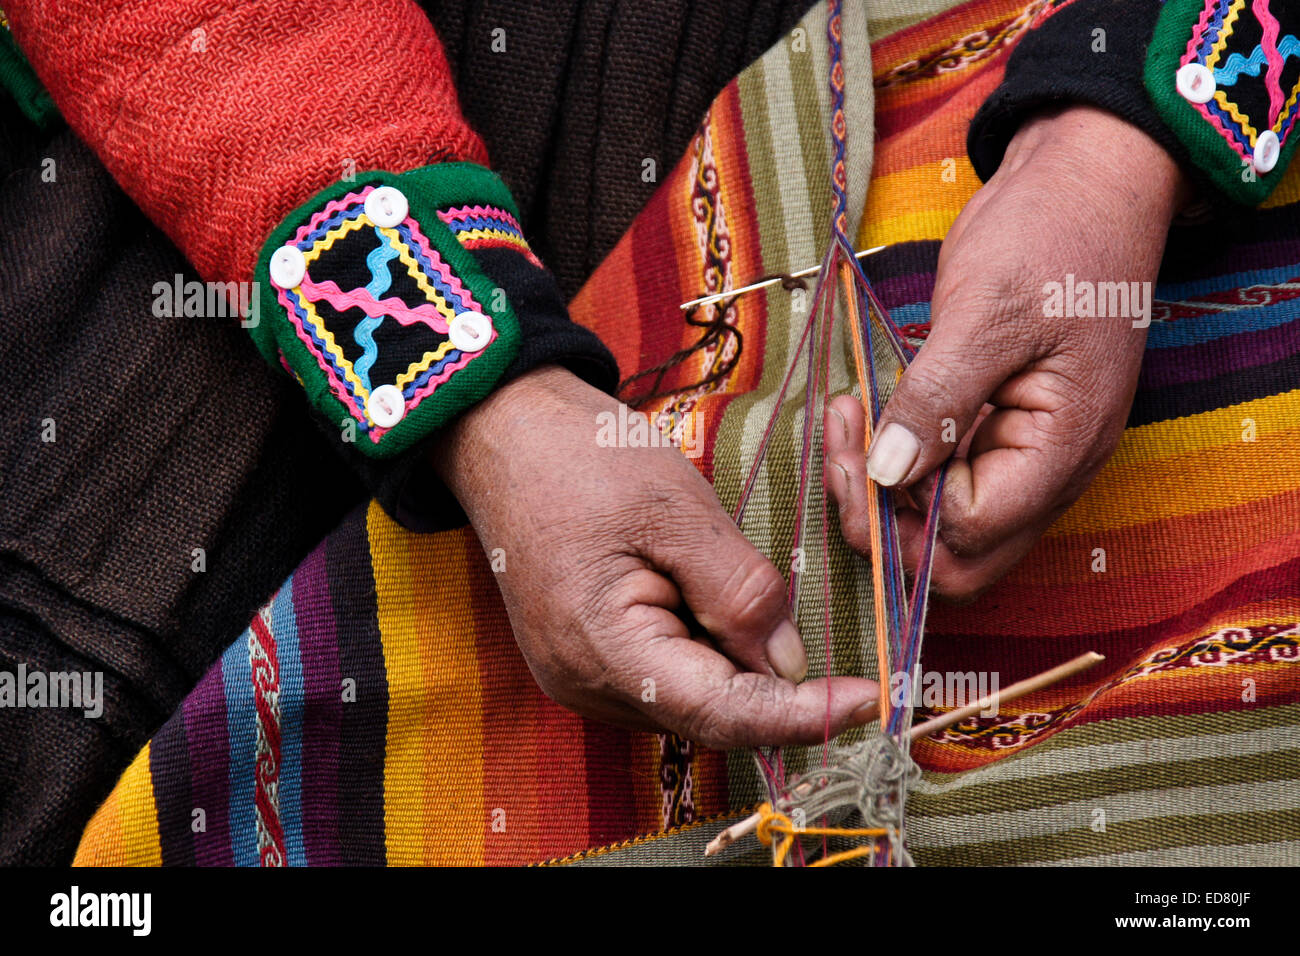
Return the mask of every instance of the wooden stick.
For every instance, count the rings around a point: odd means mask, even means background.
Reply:
[[[1103,655],[1090,651],[1052,669],[1016,683],[1005,689],[988,695],[964,707],[939,715],[909,729],[908,734],[910,740],[915,741],[934,734],[982,711],[997,707],[1000,701],[1010,701],[1041,689],[1094,666],[1105,659]]]
[[[818,265],[806,268],[793,273],[776,276],[747,285],[740,288],[704,296],[681,304],[680,309],[686,311],[692,308],[735,297],[772,285],[782,282],[788,279],[801,278],[816,274],[822,266]],[[854,254],[855,258],[859,259],[881,252],[887,247],[882,245],[858,252]]]
[[[909,728],[907,734],[909,741],[915,741],[938,732],[982,711],[996,706],[1003,701],[1010,701],[1051,685],[1092,667],[1106,658],[1097,652],[1088,652],[1061,665],[1016,683],[1005,689],[986,696],[967,706],[951,711]],[[712,856],[756,830],[761,820],[761,815],[755,814],[723,831],[708,844],[705,851],[705,857]],[[811,786],[805,782],[796,791],[796,795]]]

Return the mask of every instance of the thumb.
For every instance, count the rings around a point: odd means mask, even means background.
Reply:
[[[896,386],[877,424],[867,457],[867,473],[875,483],[888,487],[910,485],[933,471],[955,452],[962,438],[974,424],[985,402],[1022,362],[1020,356],[1006,350],[1005,336],[993,334],[990,327],[998,323],[997,317],[966,315],[936,318],[929,337]]]
[[[642,666],[661,675],[654,700],[634,699],[631,703],[656,723],[703,745],[720,749],[759,745],[810,745],[825,742],[849,728],[865,724],[878,718],[879,686],[873,681],[850,677],[821,678],[796,685],[770,675],[740,672],[714,650],[692,641],[672,639],[653,642]]]
[[[804,678],[808,667],[803,641],[790,614],[785,577],[744,536],[721,507],[708,483],[696,475],[701,485],[696,507],[681,509],[682,518],[658,526],[648,556],[656,566],[673,579],[689,609],[720,649],[732,660],[754,672],[776,675],[796,683]]]

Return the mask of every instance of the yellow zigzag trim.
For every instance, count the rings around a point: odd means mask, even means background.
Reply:
[[[372,225],[363,214],[356,219],[346,220],[338,226],[330,230],[313,244],[311,248],[304,256],[308,266],[321,256],[323,251],[331,249],[336,240],[367,225]]]
[[[1300,83],[1297,84],[1290,98],[1280,113],[1276,124],[1272,127],[1273,131],[1280,136],[1288,116],[1300,98]]]
[[[1215,92],[1214,98],[1217,104],[1227,112],[1235,121],[1241,125],[1243,131],[1248,137],[1253,147],[1259,134],[1251,124],[1248,118],[1241,113],[1235,105],[1228,100],[1224,91],[1220,89]]]
[[[416,377],[445,356],[453,348],[450,340],[442,343],[435,352],[426,352],[423,360],[420,364],[410,366],[407,371],[397,378],[395,384],[400,389],[414,381]]]
[[[426,297],[437,309],[449,323],[455,316],[455,311],[429,282],[415,258],[411,256],[406,246],[402,243],[396,230],[390,227],[377,229],[398,253],[400,259],[407,268],[409,274]]]
[[[528,243],[522,237],[502,229],[481,229],[468,230],[457,233],[456,238],[463,244],[467,242],[478,241],[484,239],[504,239],[528,249]]]
[[[1246,4],[1246,0],[1234,0],[1224,20],[1223,26],[1206,62],[1206,66],[1211,70],[1215,68],[1233,30],[1234,22],[1238,19]]]

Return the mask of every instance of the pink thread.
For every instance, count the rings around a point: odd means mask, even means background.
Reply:
[[[376,187],[368,186],[360,193],[350,192],[345,197],[329,201],[324,208],[313,215],[308,222],[301,226],[295,236],[295,243],[304,242],[310,233],[316,230],[321,223],[331,218],[337,213],[359,203],[363,203],[365,197]]]
[[[448,225],[457,220],[469,218],[493,218],[503,220],[523,232],[516,218],[504,210],[496,207],[481,205],[461,207],[438,211],[439,218]]]
[[[433,304],[427,302],[413,308],[406,305],[400,298],[392,297],[376,300],[363,288],[344,293],[332,279],[317,284],[306,274],[299,286],[305,297],[312,302],[324,300],[341,312],[353,307],[360,308],[368,317],[385,316],[391,317],[404,326],[422,324],[445,336],[448,331],[448,321]]]
[[[1189,40],[1186,52],[1180,65],[1184,65],[1198,59],[1197,53],[1205,34],[1211,14],[1215,8],[1218,0],[1206,0],[1205,6]]]
[[[1269,128],[1275,126],[1285,104],[1285,96],[1281,87],[1281,79],[1284,68],[1284,61],[1278,48],[1278,40],[1281,28],[1279,22],[1269,9],[1269,0],[1253,0],[1252,10],[1263,28],[1263,37],[1261,44],[1266,56],[1269,67],[1267,73],[1267,85],[1270,99]]]
[[[431,246],[428,240],[421,231],[418,223],[409,216],[403,224],[408,228],[410,234],[443,281],[469,310],[483,312],[482,308],[446,263]]]

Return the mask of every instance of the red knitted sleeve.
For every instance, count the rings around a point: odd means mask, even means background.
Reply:
[[[13,33],[72,129],[93,148],[129,196],[171,237],[204,278],[216,281],[251,280],[259,251],[268,234],[300,203],[353,170],[382,169],[401,171],[452,159],[486,164],[486,147],[462,118],[444,52],[425,14],[408,0],[186,0],[4,0]]]

